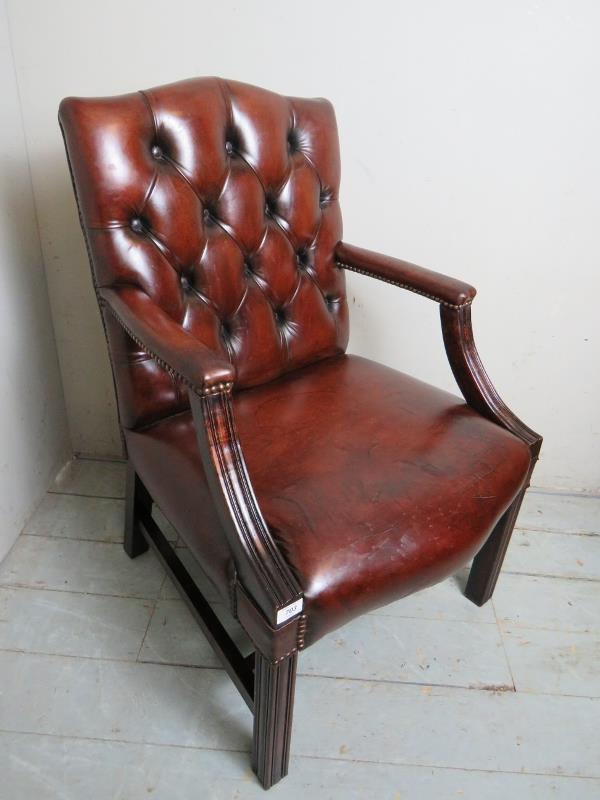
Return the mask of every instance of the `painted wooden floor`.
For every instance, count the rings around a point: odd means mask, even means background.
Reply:
[[[63,471],[0,568],[0,798],[11,800],[188,800],[283,798],[394,800],[590,798],[600,798],[600,500],[531,491],[518,524],[493,601],[480,610],[460,595],[464,575],[359,619],[301,654],[290,776],[266,796],[256,783],[249,766],[251,718],[151,552],[131,562],[121,550],[124,468],[120,463],[79,460]],[[242,648],[248,647],[242,631],[233,630]]]

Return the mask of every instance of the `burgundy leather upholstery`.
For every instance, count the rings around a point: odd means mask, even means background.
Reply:
[[[234,387],[233,403],[242,449],[263,515],[277,544],[305,594],[306,644],[353,617],[444,578],[476,553],[526,481],[532,457],[526,444],[455,397],[370,361],[343,355],[349,337],[343,266],[412,289],[462,313],[475,294],[472,287],[403,262],[341,244],[338,141],[333,110],[328,101],[285,98],[254,87],[209,77],[114,98],[64,100],[60,116],[110,347],[121,419],[130,458],[139,477],[180,532],[222,594],[228,599],[232,558],[205,479],[189,407],[187,386],[201,393]]]
[[[343,351],[349,334],[343,272],[334,263],[334,248],[342,235],[338,195],[340,166],[335,118],[329,101],[286,98],[256,87],[205,77],[115,98],[88,99],[68,98],[61,103],[60,116],[98,287],[135,287],[148,296],[174,322],[235,367],[237,388],[265,382],[301,365]],[[109,313],[105,317],[112,351],[122,425],[128,428],[147,423],[188,407],[186,391],[130,338]]]
[[[235,394],[234,404],[237,426],[248,468],[260,505],[270,529],[304,589],[308,644],[355,616],[434,583],[453,573],[477,552],[501,514],[522,487],[531,457],[525,444],[468,408],[462,400],[396,371],[356,356],[340,356],[296,371],[279,380]],[[127,433],[128,448],[135,462],[144,463],[151,493],[172,510],[174,523],[222,591],[227,594],[227,554],[217,521],[199,490],[204,481],[192,420],[189,411],[154,425],[143,433]]]

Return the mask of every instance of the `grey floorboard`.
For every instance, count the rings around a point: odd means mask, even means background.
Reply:
[[[243,753],[142,745],[120,742],[98,741],[24,734],[0,733],[0,766],[4,791],[11,800],[81,800],[91,798],[114,800],[261,800],[266,797],[284,800],[305,800],[310,797],[320,800],[483,800],[595,800],[600,794],[600,781],[552,776],[462,770],[292,757],[289,777],[265,794],[249,769],[247,755]]]
[[[600,499],[535,491],[528,493],[493,600],[479,609],[463,597],[465,570],[440,584],[372,612],[328,636],[300,655],[290,777],[270,791],[270,798],[436,800],[450,798],[590,800],[600,796],[600,670]],[[0,569],[0,798],[9,800],[138,800],[150,798],[188,800],[249,800],[266,796],[250,771],[251,716],[151,552],[131,561],[122,550],[125,464],[77,459],[63,469]],[[245,653],[251,648],[221,599],[157,507],[155,517]]]

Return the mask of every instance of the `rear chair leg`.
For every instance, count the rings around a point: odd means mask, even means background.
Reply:
[[[492,596],[525,493],[525,488],[519,494],[497,523],[492,533],[482,548],[474,558],[465,590],[465,596],[480,607],[487,602]]]
[[[139,528],[137,520],[140,510],[150,514],[152,507],[152,498],[137,475],[131,462],[129,461],[127,467],[125,518],[124,541],[124,549],[130,558],[135,558],[148,550],[148,543]]]
[[[288,771],[297,661],[296,652],[276,664],[272,664],[256,651],[255,662],[254,721],[252,766],[263,787],[267,789],[286,776]]]

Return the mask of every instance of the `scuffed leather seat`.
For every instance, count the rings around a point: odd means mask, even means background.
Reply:
[[[499,518],[522,487],[529,467],[530,451],[523,442],[470,409],[461,399],[396,371],[356,356],[343,356],[318,362],[273,382],[237,393],[234,404],[237,426],[247,465],[261,508],[270,529],[304,591],[307,618],[306,645],[355,616],[437,582],[461,567],[478,551]],[[192,416],[188,411],[160,422],[142,433],[127,433],[128,449],[156,499],[173,491],[165,476],[177,476],[179,507],[167,506],[176,517],[173,521],[202,562],[226,599],[229,591],[227,575],[228,553],[217,520],[202,489],[204,479]]]

